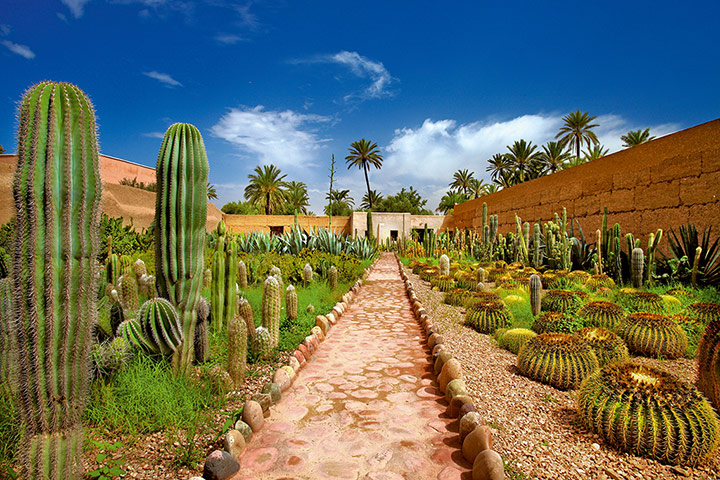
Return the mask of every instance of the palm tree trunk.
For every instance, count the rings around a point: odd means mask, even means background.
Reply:
[[[270,193],[267,193],[266,196],[266,205],[265,209],[266,215],[270,215],[271,210],[270,209]]]
[[[369,208],[371,211],[373,207],[372,198],[370,191],[370,186],[369,182],[367,165],[364,166],[364,171],[366,182],[368,193],[368,198]]]
[[[576,139],[576,155],[579,162],[580,156],[580,139],[578,136]]]

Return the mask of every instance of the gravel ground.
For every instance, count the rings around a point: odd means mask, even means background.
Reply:
[[[664,465],[656,461],[622,453],[604,444],[599,436],[586,431],[576,423],[574,391],[564,392],[521,376],[516,369],[516,355],[495,346],[490,337],[463,326],[464,309],[444,304],[442,292],[431,290],[429,285],[406,268],[419,299],[442,334],[447,348],[462,364],[468,390],[479,412],[493,431],[496,451],[510,464],[508,478],[515,479],[535,478],[542,479],[665,479],[688,478],[710,480],[720,479],[720,456],[716,455],[709,463],[700,466],[679,468]],[[640,362],[660,367],[694,383],[696,369],[694,360],[683,359],[662,361],[642,358]]]

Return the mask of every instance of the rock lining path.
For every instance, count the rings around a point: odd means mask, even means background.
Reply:
[[[445,413],[447,403],[438,389],[425,339],[414,317],[393,255],[386,253],[380,257],[354,302],[331,331],[310,362],[299,373],[293,385],[273,408],[262,429],[252,437],[240,459],[240,469],[232,480],[343,479],[393,480],[412,479],[469,479],[471,466],[461,456],[456,420],[448,418]]]

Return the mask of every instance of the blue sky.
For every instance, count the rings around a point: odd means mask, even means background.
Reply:
[[[486,160],[520,137],[540,145],[553,138],[564,114],[580,109],[598,117],[600,141],[613,152],[621,148],[619,136],[629,130],[648,127],[658,136],[718,118],[720,110],[720,1],[684,2],[473,2],[401,1],[325,2],[197,0],[0,0],[0,142],[8,152],[15,152],[16,104],[27,87],[43,79],[74,82],[90,96],[96,108],[101,152],[154,167],[163,131],[174,122],[191,122],[202,131],[210,164],[210,181],[218,187],[218,206],[241,198],[248,174],[259,163],[275,163],[291,178],[309,185],[313,211],[321,214],[331,153],[338,159],[337,187],[350,189],[358,205],[365,189],[362,173],[343,166],[349,143],[366,137],[378,143],[385,158],[383,170],[371,172],[371,187],[387,195],[411,184],[425,196],[434,210],[455,169],[468,168],[487,180]]]

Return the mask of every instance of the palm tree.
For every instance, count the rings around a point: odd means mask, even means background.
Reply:
[[[309,198],[306,185],[304,182],[294,181],[286,183],[285,204],[285,210],[288,214],[296,212],[305,215],[308,213],[307,207],[309,206]]]
[[[599,125],[590,123],[598,117],[594,116],[590,117],[588,113],[583,113],[579,110],[576,112],[572,112],[563,118],[564,124],[560,129],[555,138],[560,138],[560,143],[564,148],[574,144],[576,155],[579,159],[581,151],[581,144],[585,143],[589,148],[591,143],[599,144],[596,134],[591,130]]]
[[[452,209],[453,211],[455,205],[462,203],[468,200],[467,196],[464,194],[455,190],[449,190],[441,199],[439,206],[436,210],[443,212],[446,216]]]
[[[471,183],[474,178],[474,172],[469,172],[468,168],[463,170],[459,170],[453,174],[453,181],[448,185],[452,188],[459,190],[461,190],[463,194],[467,195],[470,188]]]
[[[609,150],[603,146],[598,144],[593,146],[586,151],[583,152],[585,158],[583,163],[591,161],[596,160],[603,157],[607,154]]]
[[[648,128],[644,130],[630,131],[625,135],[621,135],[621,140],[624,142],[623,147],[629,148],[644,143],[648,142],[656,138],[655,136],[650,136],[650,129]]]
[[[379,205],[383,198],[382,194],[381,194],[375,190],[371,190],[369,193],[365,193],[363,197],[360,205],[361,209],[365,210],[369,210],[371,207],[371,205]]]
[[[470,194],[472,194],[475,199],[486,194],[486,190],[489,185],[484,184],[482,179],[478,179],[472,178],[470,183],[469,190]]]
[[[540,153],[539,158],[546,172],[555,173],[555,172],[563,169],[563,165],[571,158],[571,154],[565,150],[563,146],[558,142],[550,141],[545,145],[543,145],[543,152]]]
[[[207,199],[209,200],[216,199],[218,198],[215,186],[211,184],[208,181],[207,186]]]
[[[373,206],[372,199],[370,195],[370,187],[368,175],[368,170],[371,165],[378,169],[382,167],[383,158],[378,148],[376,143],[363,139],[359,141],[351,143],[351,147],[348,149],[349,153],[345,158],[349,170],[352,166],[356,166],[364,171],[369,200],[369,209],[371,210]]]
[[[540,154],[536,152],[537,146],[532,144],[532,142],[527,142],[523,139],[513,142],[512,147],[508,146],[509,153],[506,154],[507,159],[513,169],[514,169],[520,183],[524,182],[527,176],[531,176],[535,168]]]
[[[286,182],[282,181],[287,175],[281,173],[280,169],[272,165],[262,167],[258,166],[254,169],[255,174],[249,174],[248,177],[250,181],[249,185],[245,188],[244,195],[245,199],[257,204],[263,205],[266,215],[271,215],[274,210],[282,207],[285,197],[285,192]]]
[[[5,150],[2,146],[1,144],[0,146],[0,154],[4,154]]]
[[[495,184],[489,184],[485,186],[485,195],[487,195],[498,192],[499,191],[501,187],[499,185]]]
[[[507,171],[510,167],[509,161],[505,155],[500,153],[497,153],[488,161],[489,165],[486,169],[486,171],[491,173],[492,178],[495,182],[496,180],[502,177],[504,171]]]
[[[349,196],[349,190],[345,189],[346,190],[332,190],[330,193],[326,194],[326,198],[329,202],[325,209],[326,215],[340,216],[349,215],[351,212],[354,205],[354,199]]]

